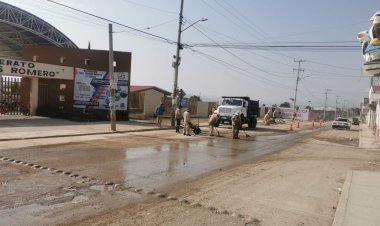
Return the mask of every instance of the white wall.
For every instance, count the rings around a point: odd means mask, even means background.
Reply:
[[[151,89],[150,90],[144,91],[144,115],[149,117],[154,115],[155,110],[156,108],[164,98],[164,94],[155,90]],[[168,110],[170,109],[165,109]]]
[[[208,105],[209,105],[208,103],[210,102],[198,102],[197,105],[197,116],[200,117],[209,117],[210,113],[208,110]]]

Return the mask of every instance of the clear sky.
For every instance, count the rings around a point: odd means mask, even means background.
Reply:
[[[181,51],[182,60],[180,65],[178,86],[189,94],[200,95],[204,99],[216,99],[223,95],[247,95],[263,104],[280,104],[294,97],[298,64],[295,60],[305,60],[301,65],[300,81],[298,86],[297,105],[304,106],[310,102],[313,107],[324,106],[326,88],[328,92],[327,106],[334,107],[338,96],[338,106],[358,106],[368,94],[371,78],[362,75],[361,68],[363,61],[360,48],[347,48],[343,49],[294,47],[276,48],[272,47],[258,48],[254,45],[275,46],[305,46],[314,45],[335,46],[339,45],[350,46],[360,46],[355,36],[358,32],[369,29],[371,25],[369,19],[380,8],[379,2],[374,0],[361,1],[357,0],[321,0],[317,1],[285,0],[184,0],[184,28],[203,17],[209,20],[197,23],[183,32],[182,41],[188,47]],[[56,0],[61,3],[173,41],[177,40],[180,0]],[[172,64],[176,49],[175,44],[140,33],[114,24],[114,50],[132,52],[131,85],[153,85],[171,92],[173,88],[174,72]],[[81,48],[87,48],[89,40],[93,49],[108,49],[108,22],[70,10],[45,0],[2,0],[28,11],[50,23],[64,33]],[[228,44],[235,44],[235,48],[226,48]]]

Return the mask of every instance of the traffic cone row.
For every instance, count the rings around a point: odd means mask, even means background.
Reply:
[[[290,126],[289,131],[293,131],[293,121],[290,121]]]

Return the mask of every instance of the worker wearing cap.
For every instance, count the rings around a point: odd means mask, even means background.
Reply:
[[[232,116],[231,120],[232,120],[233,139],[240,139],[239,137],[240,121],[240,117],[238,113],[236,113]]]
[[[181,106],[177,107],[175,112],[176,128],[176,133],[180,133],[180,123],[182,115],[181,114]]]
[[[190,111],[191,110],[187,109],[186,110],[183,114],[184,128],[183,135],[191,136],[190,135],[190,122],[191,124],[190,115]]]
[[[213,132],[217,122],[218,118],[218,111],[216,110],[214,110],[213,114],[210,116],[209,121],[209,136],[213,136]]]

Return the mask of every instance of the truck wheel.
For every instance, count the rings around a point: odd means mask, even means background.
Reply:
[[[245,119],[244,115],[241,115],[240,118],[240,122],[239,129],[241,130],[243,127],[244,122],[245,124]]]
[[[220,119],[218,119],[215,124],[216,127],[219,127],[221,122]]]
[[[251,119],[252,121],[252,128],[256,128],[257,124],[257,118],[255,117]]]
[[[248,127],[251,128],[253,127],[253,119],[251,118],[248,122]]]

